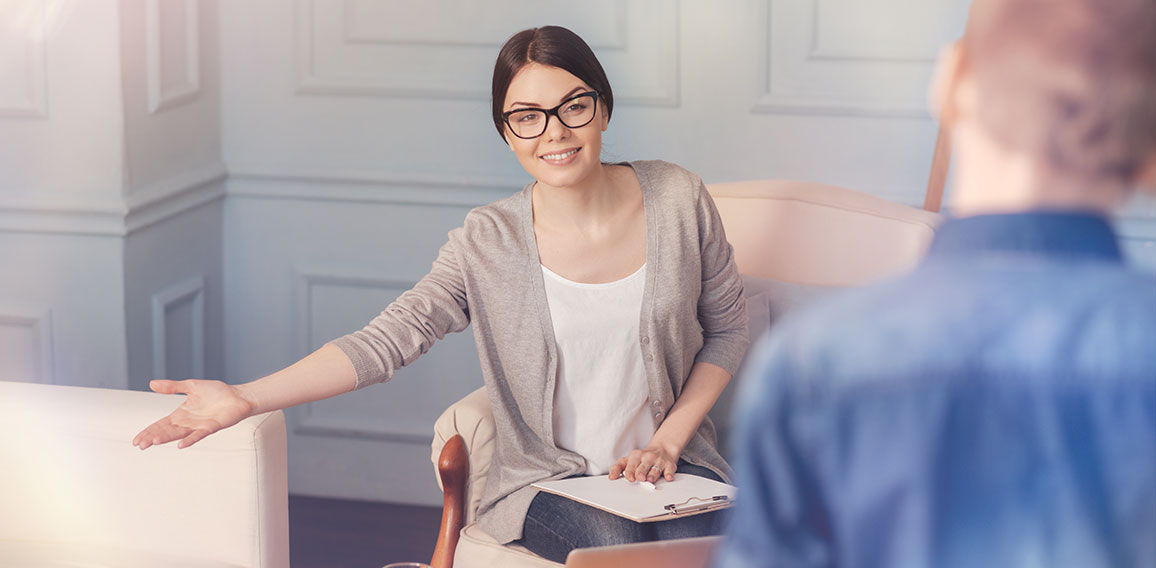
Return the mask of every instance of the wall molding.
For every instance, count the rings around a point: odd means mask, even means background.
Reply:
[[[363,53],[390,54],[394,48],[405,51],[413,46],[446,53],[456,49],[452,57],[434,60],[459,62],[471,70],[492,68],[494,51],[501,43],[478,45],[474,42],[436,41],[391,41],[381,38],[359,39],[366,34],[350,33],[348,14],[343,14],[329,27],[338,26],[336,31],[326,28],[324,36],[318,33],[317,0],[295,0],[294,64],[296,75],[296,93],[310,95],[489,100],[488,75],[464,79],[460,69],[447,69],[442,65],[433,64],[412,68],[391,68],[389,72],[352,68],[326,73],[324,55],[331,60],[367,60]],[[615,104],[654,106],[678,106],[680,102],[680,6],[677,0],[631,0],[614,6],[619,20],[615,33],[618,37],[603,51],[618,57],[644,58],[644,67],[656,71],[633,82],[625,81],[616,85]],[[349,12],[351,4],[346,0],[341,8]],[[603,60],[603,64],[613,68],[614,62]],[[342,56],[330,54],[340,50]],[[485,50],[485,58],[478,54]]]
[[[195,170],[191,170],[148,186],[143,187],[129,195],[125,201],[124,235],[127,235],[225,197],[227,173],[224,163],[216,162]]]
[[[123,199],[108,199],[6,200],[0,199],[0,232],[52,234],[105,237],[123,237],[216,200],[224,198],[227,173],[223,164],[218,162],[141,188]]]
[[[825,47],[819,44],[819,34],[821,4],[824,0],[811,0],[812,6],[810,47],[807,54],[807,59],[817,61],[851,61],[915,63],[934,64],[936,60],[935,56],[889,56],[867,55],[855,52]]]
[[[197,276],[172,285],[153,295],[151,300],[153,379],[167,378],[167,312],[172,308],[191,303],[192,311],[191,335],[192,341],[190,347],[192,363],[192,378],[205,377],[204,278]]]
[[[432,443],[433,436],[428,426],[409,430],[401,428],[384,428],[331,420],[316,413],[314,406],[318,403],[308,403],[295,409],[295,420],[291,431],[296,435],[318,436],[392,442],[425,445]]]
[[[177,1],[183,3],[184,13],[184,33],[182,38],[165,38],[162,33],[161,0],[146,0],[146,59],[148,94],[148,113],[155,114],[194,100],[200,93],[199,20],[199,1],[193,0],[165,1],[163,4],[166,9],[177,7]],[[166,84],[164,71],[163,44],[167,41],[183,41],[185,55],[183,72],[178,74],[182,80]]]
[[[885,67],[891,76],[911,77],[931,68],[934,62],[923,58],[863,56],[830,50],[817,45],[819,0],[810,0],[810,7],[781,0],[762,0],[757,3],[756,17],[752,18],[759,54],[755,61],[756,90],[750,112],[757,113],[800,115],[852,116],[895,118],[932,119],[925,100],[926,82],[920,86],[918,97],[892,93],[864,93],[854,89],[814,85],[838,77],[844,77],[847,71],[870,65]],[[776,25],[776,7],[785,6],[796,11],[797,18],[805,13],[808,21],[799,23],[791,29],[811,35],[803,40],[796,37],[785,40],[787,48],[776,44]]]
[[[294,267],[295,286],[297,298],[296,326],[298,330],[298,356],[302,358],[314,349],[314,339],[311,333],[313,325],[313,290],[315,286],[322,285],[384,290],[408,290],[417,284],[416,280],[383,277],[379,275],[353,271],[346,267],[340,268],[315,265],[299,265]],[[383,427],[343,420],[335,420],[317,412],[317,403],[307,403],[298,408],[291,429],[295,434],[391,441],[405,443],[430,444],[433,436],[426,427],[414,428]]]
[[[28,306],[13,306],[5,305],[0,307],[0,327],[10,327],[26,329],[36,338],[39,347],[38,360],[41,376],[36,378],[36,382],[43,384],[56,384],[54,357],[54,338],[52,310],[43,308]]]
[[[55,234],[104,237],[123,236],[125,209],[123,203],[110,200],[0,200],[0,232]]]
[[[228,181],[228,196],[233,197],[264,199],[281,199],[457,207],[477,207],[508,197],[520,191],[530,180],[523,178],[433,174],[402,174],[292,170],[270,170],[244,168],[230,170]]]
[[[46,39],[49,29],[49,15],[46,3],[40,2],[26,2],[24,11],[5,15],[8,17],[25,18],[24,25],[15,27],[26,31],[22,40],[16,42],[24,44],[26,51],[22,81],[13,77],[5,77],[1,79],[8,84],[14,81],[24,83],[24,101],[0,101],[0,118],[23,118],[44,119],[48,118],[47,43]],[[15,33],[11,40],[15,40]]]
[[[358,21],[357,0],[344,0],[342,10],[343,29],[342,36],[343,41],[350,44],[405,45],[454,47],[470,47],[491,48],[495,55],[502,44],[501,40],[488,41],[468,40],[455,38],[433,39],[414,37],[402,39],[388,37],[387,35],[369,33],[358,29]],[[611,19],[615,24],[613,36],[610,41],[586,41],[594,51],[620,51],[625,49],[628,43],[627,18],[627,2],[616,0],[611,5],[616,17]]]

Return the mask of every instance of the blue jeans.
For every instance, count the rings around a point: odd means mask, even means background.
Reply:
[[[571,549],[714,535],[721,534],[726,510],[715,511],[687,517],[648,523],[638,523],[554,494],[539,492],[532,501],[524,523],[522,539],[516,542],[539,556],[563,564]],[[719,481],[723,480],[711,470],[680,460],[676,471]]]

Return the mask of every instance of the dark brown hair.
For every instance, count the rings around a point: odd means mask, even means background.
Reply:
[[[504,123],[502,116],[505,98],[510,83],[518,72],[530,62],[560,68],[570,73],[591,87],[599,96],[599,100],[604,106],[607,118],[613,113],[613,94],[604,70],[590,47],[576,34],[565,28],[557,26],[545,26],[521,31],[507,40],[500,51],[495,63],[492,82],[492,108],[493,120],[500,136],[505,140]]]
[[[1079,175],[1091,179],[1113,178],[1126,182],[1132,181],[1156,150],[1156,0],[976,0],[972,5],[967,30],[962,41],[964,64],[976,81],[980,124],[995,138],[1010,148],[1028,153],[1060,175]]]

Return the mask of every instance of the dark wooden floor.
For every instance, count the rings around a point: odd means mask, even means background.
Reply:
[[[430,562],[440,523],[441,508],[342,500],[290,495],[289,502],[291,568],[378,568],[391,562],[410,561]]]

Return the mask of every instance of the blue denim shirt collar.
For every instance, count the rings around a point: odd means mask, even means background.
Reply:
[[[1095,214],[1075,212],[1034,211],[1014,214],[991,214],[949,219],[939,227],[928,252],[928,259],[947,259],[993,252],[1025,254],[1040,257],[1112,261],[1123,262],[1115,234],[1106,218]]]

